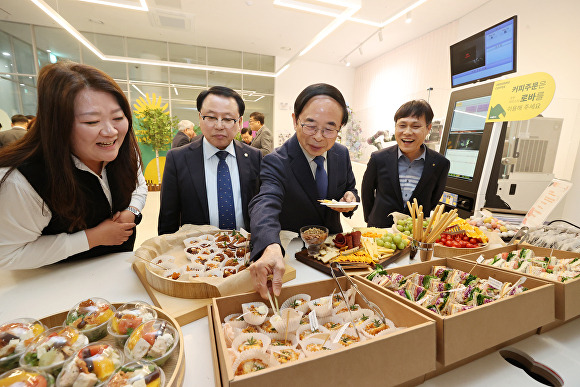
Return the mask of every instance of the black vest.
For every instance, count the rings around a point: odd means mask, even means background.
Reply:
[[[113,209],[110,205],[97,177],[91,173],[74,168],[74,174],[87,202],[86,229],[95,227],[118,211],[122,211],[127,208],[130,199],[122,200],[119,196],[113,181],[109,178],[109,184],[112,196]],[[47,178],[43,161],[23,163],[18,169],[24,176],[43,200],[45,205],[51,210],[52,217],[49,223],[42,231],[42,235],[53,235],[63,233],[72,233],[81,231],[80,227],[69,232],[69,223],[54,212],[46,202],[47,192]],[[113,246],[97,246],[86,251],[67,257],[66,261],[88,258],[119,252],[133,251],[136,232],[133,228],[133,233],[129,239],[121,245]]]

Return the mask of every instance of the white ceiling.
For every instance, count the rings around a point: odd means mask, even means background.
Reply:
[[[305,48],[323,28],[333,21],[332,17],[297,10],[276,5],[272,0],[146,0],[150,12],[145,12],[83,2],[79,0],[44,0],[78,30],[92,32],[243,51],[287,58],[291,58]],[[429,0],[411,12],[412,22],[407,24],[403,16],[383,28],[383,40],[379,42],[378,28],[348,20],[305,55],[303,59],[337,65],[349,52],[354,51],[348,58],[354,68],[405,43],[453,21],[474,10],[490,0]],[[51,26],[58,26],[30,0],[1,0],[0,5],[0,20]],[[383,22],[415,2],[415,0],[360,0],[361,8],[353,17],[379,22]],[[301,0],[301,2],[329,7],[331,2],[339,12],[345,9],[336,5],[341,1]],[[161,27],[157,24],[160,19],[174,23],[176,27]],[[138,0],[108,0],[129,4],[138,5]],[[370,37],[362,46],[362,54],[357,49],[359,45]]]

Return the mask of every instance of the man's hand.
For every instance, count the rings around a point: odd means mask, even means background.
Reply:
[[[120,245],[129,239],[129,238],[133,233],[133,229],[136,223],[128,222],[119,223],[119,219],[121,215],[119,212],[114,215],[113,219],[106,219],[97,226],[93,228],[85,230],[86,235],[89,243],[89,248],[101,245],[105,245],[109,246],[116,245]]]
[[[113,218],[113,221],[120,223],[134,223],[135,219],[135,214],[128,210],[124,210],[120,212],[117,212]]]
[[[281,248],[279,244],[270,244],[264,251],[260,259],[251,264],[249,268],[254,285],[255,290],[260,293],[261,297],[268,300],[269,289],[267,284],[269,275],[273,275],[272,282],[272,288],[275,296],[279,296],[282,286],[282,278],[285,271],[285,267]]]
[[[340,200],[340,202],[356,202],[356,198],[354,194],[350,191],[347,191]],[[332,209],[338,212],[348,212],[353,210],[352,206],[348,207],[333,207]]]

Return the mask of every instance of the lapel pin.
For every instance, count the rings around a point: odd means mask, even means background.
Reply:
[[[433,163],[432,165],[434,168],[435,164],[435,163]]]
[[[246,153],[244,153],[244,157],[248,157],[248,154]]]

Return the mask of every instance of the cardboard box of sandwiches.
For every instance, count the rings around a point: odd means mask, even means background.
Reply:
[[[456,258],[473,262],[482,256],[484,260],[482,264],[537,279],[546,281],[555,285],[555,318],[563,322],[580,315],[580,253],[557,250],[523,244],[515,244],[472,254],[463,255]]]
[[[386,318],[387,327],[378,313],[374,314],[360,295],[351,290],[345,277],[338,278],[345,293],[340,292],[333,279],[299,285],[283,287],[278,304],[264,300],[256,292],[213,299],[209,315],[210,329],[216,372],[216,384],[226,386],[254,386],[355,385],[376,384],[386,386],[423,383],[426,374],[435,370],[436,337],[435,322],[428,317],[356,279],[354,281],[360,292],[380,309]],[[348,299],[350,308],[345,307],[342,293]],[[313,309],[317,317],[316,321],[310,320]],[[271,307],[278,308],[280,314],[274,315]]]
[[[387,269],[370,280],[366,277],[359,277],[360,281],[406,304],[434,320],[437,327],[437,355],[438,369],[470,360],[499,348],[514,339],[534,334],[537,328],[554,321],[554,285],[535,278],[521,279],[521,275],[453,258],[443,258],[415,264]]]

